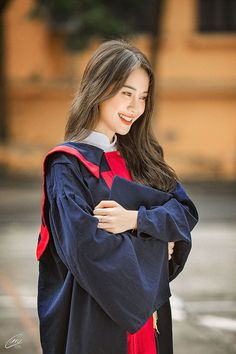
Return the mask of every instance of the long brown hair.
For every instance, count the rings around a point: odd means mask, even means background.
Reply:
[[[110,40],[101,44],[90,59],[84,71],[79,89],[71,106],[69,117],[66,127],[65,136],[65,141],[80,141],[87,137],[90,130],[94,130],[98,121],[99,105],[102,102],[114,96],[123,86],[130,73],[135,69],[142,68],[146,71],[149,77],[149,89],[144,114],[132,124],[129,132],[125,135],[121,135],[117,134],[117,148],[125,160],[128,168],[134,181],[160,189],[164,191],[169,191],[174,188],[178,179],[175,172],[164,160],[163,150],[154,135],[151,124],[155,96],[154,89],[155,85],[153,72],[150,64],[147,58],[140,50],[124,40]]]

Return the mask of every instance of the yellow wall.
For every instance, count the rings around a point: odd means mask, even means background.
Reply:
[[[201,35],[196,32],[196,0],[166,0],[166,4],[162,27],[162,34],[160,51],[157,57],[157,89],[158,97],[154,125],[157,136],[164,149],[167,161],[177,172],[181,178],[196,179],[236,179],[236,98],[236,35]],[[5,14],[7,73],[9,84],[9,145],[0,147],[0,162],[4,163],[7,167],[16,171],[36,174],[40,172],[42,157],[48,148],[62,141],[69,107],[87,60],[99,43],[95,40],[90,43],[87,50],[81,53],[71,53],[63,49],[63,37],[50,34],[45,24],[39,19],[30,20],[27,14],[34,4],[34,0],[12,0]],[[148,55],[149,51],[150,39],[144,36],[135,37],[134,44],[138,46]]]
[[[209,35],[197,33],[196,0],[169,0],[166,7],[163,25],[163,34],[161,42],[161,51],[158,60],[158,71],[157,76],[159,84],[158,89],[160,93],[159,107],[156,120],[156,128],[159,134],[161,142],[164,146],[169,163],[174,166],[179,174],[188,178],[199,179],[211,178],[236,179],[236,64],[236,35],[225,35],[215,34]]]

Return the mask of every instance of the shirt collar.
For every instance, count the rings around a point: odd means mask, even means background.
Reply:
[[[83,140],[80,142],[83,143],[89,144],[99,148],[106,152],[110,151],[114,151],[117,150],[117,145],[116,147],[117,139],[117,135],[115,134],[112,142],[110,143],[108,136],[103,133],[95,131],[90,131],[89,135]]]

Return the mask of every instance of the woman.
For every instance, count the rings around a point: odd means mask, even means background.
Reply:
[[[196,208],[186,194],[175,173],[164,161],[163,152],[151,129],[154,95],[154,76],[147,58],[136,48],[121,39],[103,43],[95,52],[84,71],[79,90],[72,105],[65,133],[65,142],[55,148],[46,156],[44,164],[44,190],[42,208],[42,223],[37,252],[39,263],[38,307],[41,342],[44,354],[168,354],[173,352],[172,345],[171,313],[169,303],[170,292],[169,283],[183,268],[191,248],[191,231],[199,219]]]

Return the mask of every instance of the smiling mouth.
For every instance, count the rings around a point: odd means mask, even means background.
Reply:
[[[120,113],[118,113],[119,118],[123,121],[122,122],[126,124],[127,125],[131,125],[133,122],[133,118],[131,118],[127,116]]]

